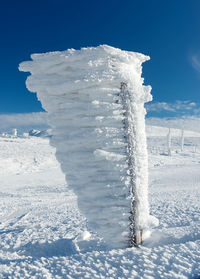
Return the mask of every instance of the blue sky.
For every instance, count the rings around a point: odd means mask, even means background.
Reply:
[[[99,1],[89,0],[80,1],[56,0],[25,0],[7,0],[1,1],[0,12],[0,33],[1,39],[0,50],[1,56],[0,73],[1,77],[0,88],[1,99],[0,106],[0,114],[37,112],[42,111],[41,105],[37,100],[35,94],[29,93],[25,86],[25,81],[27,74],[18,71],[18,63],[30,59],[30,54],[72,48],[78,49],[84,46],[96,46],[100,44],[106,44],[126,50],[141,52],[150,56],[151,60],[144,64],[143,75],[146,83],[152,85],[152,94],[154,98],[154,103],[148,107],[150,117],[156,115],[164,116],[169,113],[177,115],[176,108],[182,104],[181,115],[185,113],[199,115],[200,71],[200,0],[194,0],[172,0],[165,1],[155,0],[103,0]],[[190,110],[187,110],[187,104],[195,104],[190,106]]]

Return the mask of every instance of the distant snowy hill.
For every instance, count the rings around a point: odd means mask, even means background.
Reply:
[[[147,137],[156,136],[166,136],[169,130],[169,128],[167,127],[156,126],[146,125],[146,131]],[[29,136],[44,137],[49,137],[52,135],[52,131],[51,129],[43,130],[42,131],[33,129],[29,131]],[[200,133],[198,132],[186,130],[185,131],[184,135],[187,137],[200,137]],[[181,131],[183,130],[179,129],[171,128],[172,137],[173,136],[177,136],[175,137],[181,136]]]
[[[168,127],[156,126],[146,125],[146,133],[147,137],[158,136],[165,136],[168,134],[169,130],[169,128]],[[31,129],[28,134],[30,135],[28,136],[43,137],[50,137],[52,134],[52,129],[42,130]],[[200,133],[198,132],[186,130],[184,130],[184,133],[185,137],[200,137]],[[177,137],[181,136],[181,134],[182,130],[180,129],[171,128],[171,132],[172,136]]]
[[[170,128],[170,126],[168,127],[156,126],[146,125],[146,131],[147,137],[150,137],[154,136],[156,137],[161,136],[165,136],[169,133],[169,127],[171,131],[171,135],[175,137],[180,137],[181,135],[182,130],[180,129]],[[184,130],[184,136],[187,137],[200,137],[200,132],[197,132],[188,130]]]

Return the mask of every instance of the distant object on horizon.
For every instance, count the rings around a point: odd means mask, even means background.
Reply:
[[[51,137],[52,135],[52,130],[50,129],[44,130],[42,131],[34,129],[31,129],[28,134],[29,136],[40,137]]]
[[[16,128],[15,128],[11,131],[13,132],[13,136],[16,137],[18,136],[18,132]]]

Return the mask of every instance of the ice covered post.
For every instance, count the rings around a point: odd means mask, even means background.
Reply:
[[[15,127],[12,131],[14,137],[17,137],[18,136],[17,129]]]
[[[148,196],[148,168],[145,126],[145,114],[144,103],[151,100],[151,86],[143,86],[142,69],[142,63],[149,59],[149,57],[139,53],[123,51],[106,45],[102,45],[98,47],[83,48],[79,50],[70,49],[62,52],[54,52],[31,55],[32,61],[20,63],[20,70],[32,72],[26,83],[28,89],[33,92],[37,92],[37,96],[43,107],[48,113],[49,124],[53,127],[53,135],[51,139],[51,144],[56,147],[56,156],[66,177],[69,187],[73,189],[78,198],[78,205],[80,210],[86,217],[88,221],[88,227],[99,234],[110,247],[120,248],[142,244],[142,233],[149,229],[150,223]]]
[[[171,156],[171,128],[169,128],[167,136],[167,141],[168,155]]]
[[[180,138],[181,151],[185,150],[184,149],[184,129],[181,129],[181,140]]]

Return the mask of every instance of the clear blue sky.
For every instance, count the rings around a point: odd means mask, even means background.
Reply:
[[[18,71],[18,63],[30,59],[30,54],[58,50],[64,50],[68,48],[78,48],[88,46],[96,46],[100,44],[106,44],[126,50],[141,52],[151,56],[151,61],[144,63],[144,70],[145,84],[152,84],[152,93],[156,102],[168,102],[172,103],[176,100],[190,100],[194,102],[199,102],[200,86],[200,0],[169,0],[165,1],[157,0],[84,0],[74,1],[62,0],[7,0],[1,1],[0,8],[0,77],[0,92],[1,96],[0,113],[36,112],[42,110],[40,103],[36,99],[35,94],[29,93],[25,86],[26,74]]]

